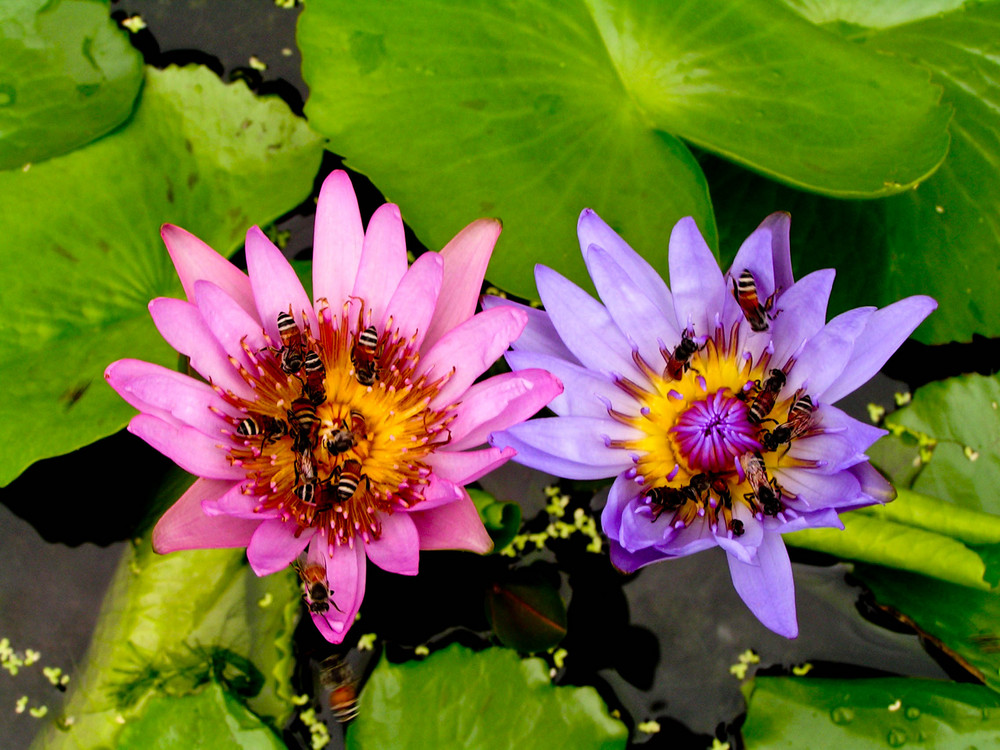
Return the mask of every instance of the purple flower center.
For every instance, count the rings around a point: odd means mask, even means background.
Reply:
[[[720,390],[703,400],[695,402],[678,418],[677,423],[671,430],[676,435],[682,453],[692,471],[721,472],[733,469],[735,458],[745,453],[760,450],[761,446],[756,437],[758,431],[747,419],[748,408],[744,402],[729,394],[728,390]]]

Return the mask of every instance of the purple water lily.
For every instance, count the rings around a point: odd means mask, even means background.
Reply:
[[[158,330],[208,382],[147,362],[123,359],[107,367],[106,379],[138,411],[128,428],[199,478],[156,524],[152,547],[162,553],[195,548],[245,547],[252,570],[263,576],[294,565],[300,573],[305,600],[315,625],[330,642],[342,642],[364,597],[367,560],[395,574],[416,575],[421,549],[461,549],[486,553],[493,545],[464,486],[511,458],[513,449],[481,448],[490,432],[531,416],[562,389],[552,375],[540,370],[504,374],[474,383],[520,333],[527,318],[515,309],[473,314],[488,261],[501,229],[498,221],[480,218],[461,231],[441,252],[427,252],[408,267],[402,219],[396,205],[381,205],[364,231],[355,194],[347,174],[336,170],[324,182],[317,206],[313,271],[314,301],[310,300],[289,263],[257,227],[250,228],[245,245],[249,276],[186,231],[167,224],[162,234],[189,301],[160,297],[149,304]]]
[[[615,478],[602,518],[614,565],[627,573],[657,561],[686,555],[718,545],[726,551],[735,589],[764,625],[789,638],[798,635],[791,565],[781,534],[809,527],[843,527],[837,512],[891,500],[895,490],[868,462],[864,451],[885,432],[848,416],[832,404],[869,380],[937,304],[924,295],[907,298],[880,310],[870,307],[847,311],[826,323],[826,310],[835,271],[819,270],[795,282],[791,271],[788,214],[774,213],[743,243],[729,272],[724,275],[692,219],[683,219],[674,227],[669,244],[670,289],[658,274],[591,210],[584,210],[577,225],[582,253],[603,304],[548,267],[536,266],[536,282],[546,313],[492,298],[486,306],[522,309],[530,321],[506,358],[514,371],[544,367],[562,380],[565,391],[549,404],[558,417],[533,420],[492,435],[493,446],[518,450],[518,462],[571,479]]]

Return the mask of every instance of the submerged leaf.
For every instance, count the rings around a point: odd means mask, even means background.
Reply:
[[[497,582],[488,590],[486,597],[487,616],[498,638],[503,645],[525,652],[539,652],[555,646],[565,637],[567,629],[567,610],[557,588],[545,581],[537,580],[530,582]]]
[[[133,119],[125,127],[87,147],[28,169],[0,172],[0,263],[4,270],[4,291],[0,305],[0,378],[8,395],[0,406],[0,436],[5,446],[0,459],[0,485],[6,485],[34,460],[68,452],[121,429],[134,411],[103,383],[103,370],[115,358],[134,357],[176,368],[177,356],[156,332],[146,307],[155,296],[182,296],[180,286],[158,232],[165,221],[182,226],[224,253],[235,249],[251,223],[264,223],[292,208],[310,192],[322,152],[320,139],[278,99],[256,99],[242,82],[226,86],[206,68],[149,70],[143,96]]]
[[[0,170],[17,168],[71,151],[112,130],[129,116],[143,80],[142,57],[108,14],[108,3],[91,0],[5,0],[0,6]]]
[[[468,750],[550,750],[555,747],[579,750],[624,748],[629,734],[623,724],[608,715],[607,708],[592,687],[555,687],[549,682],[547,663],[537,658],[521,660],[514,651],[496,648],[477,653],[455,644],[419,662],[393,664],[382,658],[362,693],[359,718],[348,728],[347,747],[351,750],[386,748],[464,748]]]
[[[951,750],[966,750],[977,745],[984,747],[994,744],[1000,729],[1000,698],[985,687],[922,679],[889,678],[852,680],[758,677],[745,688],[749,712],[742,732],[747,750],[775,750],[779,748],[807,747],[811,750],[878,749],[916,745]]]

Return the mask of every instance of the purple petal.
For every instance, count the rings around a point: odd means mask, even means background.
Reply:
[[[842,375],[825,390],[818,394],[825,402],[834,403],[863,385],[877,373],[889,358],[927,316],[937,308],[937,301],[925,296],[913,296],[899,301],[877,311],[869,317],[863,331],[856,339],[854,349]]]
[[[263,233],[258,227],[254,226],[247,232],[245,249],[249,275],[259,318],[263,324],[265,330],[274,342],[280,341],[277,326],[277,316],[283,312],[292,314],[299,326],[309,325],[314,333],[318,331],[317,321],[313,306],[293,269],[280,251]]]
[[[154,527],[152,535],[153,550],[160,554],[191,549],[246,547],[260,522],[234,518],[227,516],[209,517],[204,514],[201,507],[203,501],[209,501],[225,495],[233,486],[233,482],[210,479],[197,479],[185,493],[167,510]]]
[[[734,535],[730,539],[730,532],[721,524],[715,534],[717,543],[730,555],[734,556],[744,563],[752,563],[757,549],[763,541],[764,533],[764,526],[751,512],[749,508],[743,503],[734,503],[733,512],[733,517],[743,523],[744,533],[738,537]]]
[[[371,320],[377,324],[384,320],[388,303],[407,270],[407,261],[404,230],[399,209],[395,204],[387,203],[378,207],[371,217],[365,235],[361,259],[352,295],[364,301],[371,314]]]
[[[528,351],[550,355],[579,365],[579,360],[566,347],[552,323],[548,313],[535,308],[510,301],[500,297],[484,296],[482,300],[482,306],[485,311],[504,306],[519,310],[526,315],[528,322],[518,339],[510,345],[515,351]]]
[[[795,500],[785,500],[786,504],[798,511],[816,510],[829,507],[837,508],[850,507],[861,489],[858,481],[848,470],[826,475],[812,469],[797,467],[778,467],[773,470],[774,477],[783,490],[795,496]]]
[[[312,619],[323,636],[331,643],[341,643],[354,622],[364,597],[366,582],[366,545],[359,543],[349,546],[345,544],[334,545],[331,552],[326,539],[318,533],[314,544],[319,545],[326,559],[327,580],[330,586],[331,598],[337,607],[331,606],[326,613],[313,615]]]
[[[771,243],[774,283],[780,297],[784,291],[790,290],[794,283],[790,253],[790,241],[789,237],[791,216],[786,212],[775,212],[767,217],[761,224],[759,228],[765,228],[771,231]]]
[[[435,473],[443,478],[462,486],[477,480],[505,463],[516,455],[516,451],[510,448],[502,449],[493,447],[481,450],[460,452],[443,450],[436,451],[425,459],[427,464],[432,467]]]
[[[221,288],[247,312],[253,315],[255,308],[250,283],[247,275],[198,238],[185,230],[170,224],[164,224],[161,228],[161,236],[175,267],[188,300],[194,304],[197,300],[195,285],[199,280],[210,280]]]
[[[447,451],[458,451],[479,446],[486,442],[490,432],[501,430],[529,418],[563,391],[562,385],[555,377],[544,370],[531,369],[499,375],[473,385],[469,388],[455,413],[456,417],[448,426],[451,437],[447,447]]]
[[[593,271],[587,257],[587,250],[592,244],[602,248],[625,273],[650,301],[659,308],[661,314],[673,328],[677,328],[674,312],[672,295],[663,279],[647,261],[637,253],[592,210],[587,208],[580,215],[577,227],[581,250],[592,277]]]
[[[601,374],[564,360],[543,354],[521,350],[506,352],[506,360],[512,369],[521,372],[531,367],[548,371],[560,381],[564,391],[553,398],[548,407],[558,415],[608,417],[608,404],[617,411],[634,416],[638,414],[639,406],[636,401],[613,383],[608,375]]]
[[[783,523],[778,519],[766,519],[766,523],[775,524],[775,530],[783,534],[810,528],[834,528],[843,530],[844,526],[835,508],[826,508],[815,511],[804,513]]]
[[[386,571],[403,575],[414,575],[418,574],[419,558],[419,537],[416,525],[407,513],[392,513],[394,514],[380,516],[381,528],[381,537],[367,544],[366,553],[369,560],[376,565]]]
[[[426,337],[426,345],[431,346],[449,331],[468,320],[474,313],[488,263],[502,228],[500,221],[495,219],[478,219],[467,226],[454,237],[440,252],[445,264],[441,295]]]
[[[644,433],[613,420],[588,417],[556,417],[530,420],[491,435],[490,443],[497,447],[513,447],[517,452],[516,462],[559,476],[572,479],[598,479],[613,476],[633,466],[632,458],[625,450],[607,446],[605,436],[613,440],[635,440]]]
[[[228,451],[222,444],[224,437],[212,438],[192,427],[173,425],[152,415],[140,414],[132,418],[128,426],[128,430],[144,440],[154,448],[170,458],[187,472],[206,478],[225,480],[239,480],[245,478],[245,472],[243,468],[230,463]]]
[[[715,329],[715,315],[722,312],[727,292],[725,282],[717,261],[700,233],[694,219],[687,217],[678,222],[672,231],[669,243],[669,261],[670,281],[678,327],[684,330],[691,325],[697,335],[712,334]]]
[[[848,468],[848,472],[857,478],[860,484],[860,497],[850,507],[861,507],[877,503],[882,504],[894,500],[897,494],[895,489],[870,463],[864,462]]]
[[[541,265],[535,267],[536,285],[553,325],[566,346],[585,367],[596,371],[618,373],[637,381],[646,379],[633,363],[631,355],[632,348],[609,314],[606,308],[580,288],[553,270]]]
[[[728,332],[735,321],[740,321],[743,337],[753,336],[758,332],[753,332],[736,298],[733,288],[733,283],[746,269],[751,272],[755,281],[758,298],[763,305],[774,290],[770,229],[758,227],[742,244],[725,279],[726,291],[722,317],[723,326]],[[766,337],[756,336],[757,339],[766,339]]]
[[[250,566],[258,576],[264,576],[287,568],[306,547],[316,530],[312,528],[303,530],[295,521],[284,521],[280,519],[269,519],[260,524],[247,548],[247,555]]]
[[[164,338],[175,350],[189,357],[191,366],[209,381],[247,400],[254,400],[256,395],[232,364],[221,344],[214,338],[197,307],[181,300],[166,298],[156,298],[149,303],[149,309],[155,325]]]
[[[354,286],[362,251],[364,233],[356,196],[349,177],[343,170],[336,170],[325,179],[321,189],[316,209],[313,258],[313,284],[314,298],[318,301],[325,298],[333,309],[338,309],[351,293]]]
[[[213,336],[219,343],[225,352],[251,371],[254,366],[241,345],[244,341],[252,351],[260,351],[267,346],[260,321],[249,314],[220,288],[209,281],[199,281],[194,285],[198,296],[197,307]]]
[[[526,318],[520,311],[507,307],[503,307],[477,314],[439,339],[419,363],[416,374],[421,375],[427,374],[432,380],[448,375],[447,380],[430,404],[430,408],[442,408],[458,401],[477,378],[486,371],[520,334],[526,323]]]
[[[780,366],[808,340],[822,329],[825,323],[828,302],[835,275],[834,269],[823,269],[809,274],[791,287],[781,297],[780,304],[776,304],[776,315],[771,324],[772,338],[775,346],[771,361]]]
[[[428,252],[420,256],[407,271],[396,288],[386,308],[386,320],[377,324],[380,329],[390,327],[388,321],[391,317],[391,328],[396,329],[403,338],[412,340],[412,348],[419,351],[426,335],[438,301],[443,277],[443,262],[439,254]]]
[[[669,559],[667,555],[655,548],[642,549],[636,552],[630,552],[617,542],[609,539],[610,561],[615,568],[623,573],[629,574],[649,564]]]
[[[797,638],[798,630],[795,609],[794,582],[790,562],[781,535],[770,533],[764,535],[762,543],[758,546],[756,564],[746,564],[731,555],[727,555],[733,583],[737,592],[761,623],[773,631],[787,638]]]
[[[804,388],[812,396],[814,403],[818,403],[820,395],[843,373],[855,346],[855,341],[875,308],[858,308],[846,312],[834,318],[810,340],[795,358],[795,363],[788,375],[786,383],[780,394],[781,398],[791,397],[799,388]]]
[[[888,431],[855,419],[836,407],[828,404],[822,404],[813,411],[813,424],[821,430],[831,433],[835,432],[846,437],[858,451],[865,451],[878,440],[888,434]]]
[[[630,344],[638,348],[640,354],[650,366],[662,361],[660,350],[662,345],[672,348],[680,342],[681,334],[673,324],[633,281],[622,268],[615,263],[610,254],[595,245],[584,252],[597,291],[618,328],[626,337]]]
[[[209,385],[177,372],[157,365],[136,360],[121,360],[109,366],[105,372],[105,377],[110,385],[129,403],[139,410],[153,415],[176,427],[187,425],[215,439],[232,432],[232,425],[220,415],[235,411]]]
[[[486,530],[475,507],[467,493],[463,493],[463,497],[456,501],[428,511],[419,510],[407,513],[416,526],[420,539],[420,549],[460,549],[485,554],[492,550],[493,543]]]

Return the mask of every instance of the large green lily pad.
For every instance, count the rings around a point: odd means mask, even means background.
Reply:
[[[908,747],[925,747],[945,750],[994,747],[1000,728],[1000,699],[994,692],[980,686],[921,679],[896,678],[849,680],[759,677],[745,687],[749,711],[742,732],[748,750],[771,750],[807,747],[811,750],[854,750]]]
[[[924,72],[824,33],[789,11],[763,0],[657,3],[600,1],[431,3],[419,0],[392,3],[319,1],[308,3],[298,26],[304,76],[311,91],[307,109],[312,125],[331,138],[332,146],[404,207],[407,221],[427,244],[437,248],[474,216],[499,214],[508,228],[487,276],[495,283],[524,296],[534,296],[531,268],[539,260],[590,286],[571,230],[582,207],[592,207],[658,268],[666,269],[666,239],[675,220],[693,214],[713,246],[716,239],[702,174],[675,134],[791,183],[838,195],[879,195],[897,191],[931,173],[946,154],[948,111]]]
[[[143,80],[142,57],[130,44],[126,34],[109,18],[107,2],[88,0],[5,0],[0,6],[0,170],[15,168],[73,150],[112,130],[129,116]]]
[[[156,295],[183,296],[158,232],[165,221],[185,227],[224,253],[236,249],[250,225],[266,223],[295,206],[310,193],[322,150],[320,139],[278,99],[256,99],[242,82],[227,86],[203,67],[165,70],[148,70],[146,87],[134,117],[124,128],[84,148],[23,170],[0,172],[0,262],[5,272],[0,306],[0,379],[6,392],[0,410],[0,485],[7,484],[33,461],[73,450],[120,429],[134,411],[103,383],[103,369],[113,360],[130,356],[176,367],[178,357],[161,339],[149,317],[146,304]]]
[[[291,677],[294,666],[291,640],[301,605],[297,577],[290,570],[259,579],[247,565],[244,549],[198,550],[159,555],[152,551],[148,534],[125,552],[105,597],[83,669],[74,676],[64,714],[75,719],[68,730],[51,725],[34,743],[35,750],[92,750],[120,746],[115,741],[124,723],[143,716],[148,700],[163,695],[179,696],[191,694],[210,681],[221,682],[244,700],[252,711],[275,727],[281,727],[292,713]],[[162,498],[177,498],[193,478],[179,471],[162,489]]]
[[[929,294],[939,300],[939,309],[917,330],[916,337],[928,343],[970,340],[974,332],[991,338],[1000,335],[1000,298],[994,293],[1000,282],[996,251],[1000,242],[1000,142],[994,137],[1000,126],[1000,59],[993,51],[1000,14],[999,3],[974,4],[920,20],[875,30],[840,26],[864,47],[927,68],[944,90],[944,101],[954,107],[951,151],[940,169],[912,191],[878,202],[835,202],[804,194],[721,165],[705,165],[716,206],[720,237],[743,234],[769,212],[780,209],[792,212],[793,257],[800,272],[835,265],[840,273],[832,298],[831,313],[865,304],[885,305],[910,294]],[[890,9],[876,18],[848,12],[847,21],[864,19],[881,25],[898,16]],[[895,3],[893,7],[929,12],[927,4]],[[841,7],[827,4],[825,11]]]
[[[476,750],[548,750],[561,746],[578,750],[624,748],[629,734],[623,724],[609,716],[606,707],[594,688],[555,687],[550,682],[547,663],[538,658],[521,660],[513,650],[494,648],[477,653],[456,644],[437,652],[424,661],[393,664],[382,658],[362,692],[359,717],[350,726],[346,737],[349,750],[368,748],[430,748]]]

